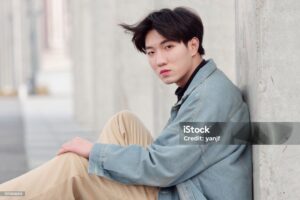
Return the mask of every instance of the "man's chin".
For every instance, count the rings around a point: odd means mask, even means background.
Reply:
[[[175,83],[175,81],[167,80],[162,80],[165,84],[169,85]]]

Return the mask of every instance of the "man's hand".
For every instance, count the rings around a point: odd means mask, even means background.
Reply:
[[[89,154],[91,150],[93,145],[90,141],[83,139],[79,137],[76,137],[70,141],[67,142],[62,145],[57,154],[58,155],[68,152],[72,152],[77,154],[83,157],[88,158],[89,158]]]

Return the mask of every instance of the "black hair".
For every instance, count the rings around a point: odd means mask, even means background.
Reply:
[[[166,38],[166,39],[178,42],[183,42],[186,46],[188,41],[194,37],[197,37],[199,40],[199,46],[198,51],[200,55],[204,55],[205,51],[202,45],[203,35],[204,28],[200,17],[189,9],[182,7],[178,7],[172,10],[170,9],[163,9],[156,11],[152,12],[141,21],[136,24],[131,25],[125,24],[120,24],[123,28],[132,33],[133,33],[132,41],[137,49],[141,52],[146,53],[145,46],[145,39],[148,32],[154,29],[160,34]]]

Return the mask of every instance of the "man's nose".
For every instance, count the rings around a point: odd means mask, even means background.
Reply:
[[[157,52],[156,59],[156,63],[158,67],[162,67],[162,66],[166,65],[167,61],[166,63],[166,59],[163,53],[159,52]]]

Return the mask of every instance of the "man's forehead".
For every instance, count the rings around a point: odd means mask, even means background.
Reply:
[[[154,29],[150,31],[149,31],[146,36],[145,41],[145,47],[146,49],[153,48],[157,46],[163,45],[165,43],[173,41],[171,40],[166,38],[159,33]]]

